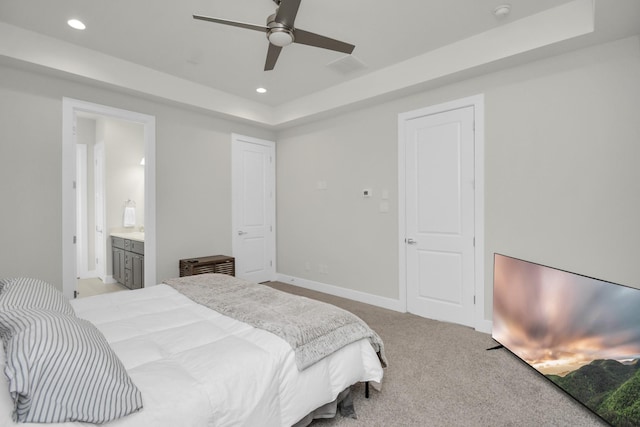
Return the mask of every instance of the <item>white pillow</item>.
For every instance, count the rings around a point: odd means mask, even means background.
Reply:
[[[17,308],[38,308],[51,310],[70,315],[75,315],[73,308],[63,294],[54,287],[48,283],[38,279],[28,278],[10,278],[8,279],[0,279],[0,310],[4,311]]]
[[[14,403],[13,419],[17,422],[67,422],[80,421],[94,423],[104,423],[142,409],[142,396],[100,331],[88,321],[54,311],[27,308],[0,311],[0,334],[3,338],[6,355],[5,374],[9,382],[9,391]]]

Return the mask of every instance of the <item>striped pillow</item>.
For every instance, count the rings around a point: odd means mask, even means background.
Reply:
[[[27,308],[0,311],[0,334],[3,338],[6,355],[5,374],[9,382],[9,391],[14,403],[13,419],[17,422],[67,422],[80,421],[94,423],[102,423],[122,417],[143,408],[141,394],[100,331],[88,321],[49,310]]]
[[[38,279],[28,278],[11,278],[0,280],[0,310],[5,311],[18,308],[39,308],[56,311],[65,314],[73,316],[75,313],[72,307],[62,293],[48,283]]]

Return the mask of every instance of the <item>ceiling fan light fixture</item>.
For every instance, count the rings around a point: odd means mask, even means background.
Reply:
[[[271,28],[267,36],[270,43],[276,46],[283,47],[291,44],[294,42],[294,38],[292,32],[285,28]]]

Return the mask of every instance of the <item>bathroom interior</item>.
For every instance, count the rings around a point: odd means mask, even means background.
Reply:
[[[144,196],[145,192],[144,171],[144,128],[142,124],[100,115],[84,113],[78,115],[76,125],[76,150],[77,262],[77,296],[81,297],[133,288],[130,282],[131,257],[136,264],[137,283],[144,280]],[[119,242],[141,249],[127,253],[127,271],[123,259],[118,256],[126,249]]]

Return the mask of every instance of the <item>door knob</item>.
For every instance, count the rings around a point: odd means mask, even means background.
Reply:
[[[249,233],[247,233],[247,232],[240,230],[237,232],[239,236],[241,236]]]
[[[417,240],[416,242],[415,240],[411,238],[407,238],[406,241],[407,244],[413,245],[417,244]]]

